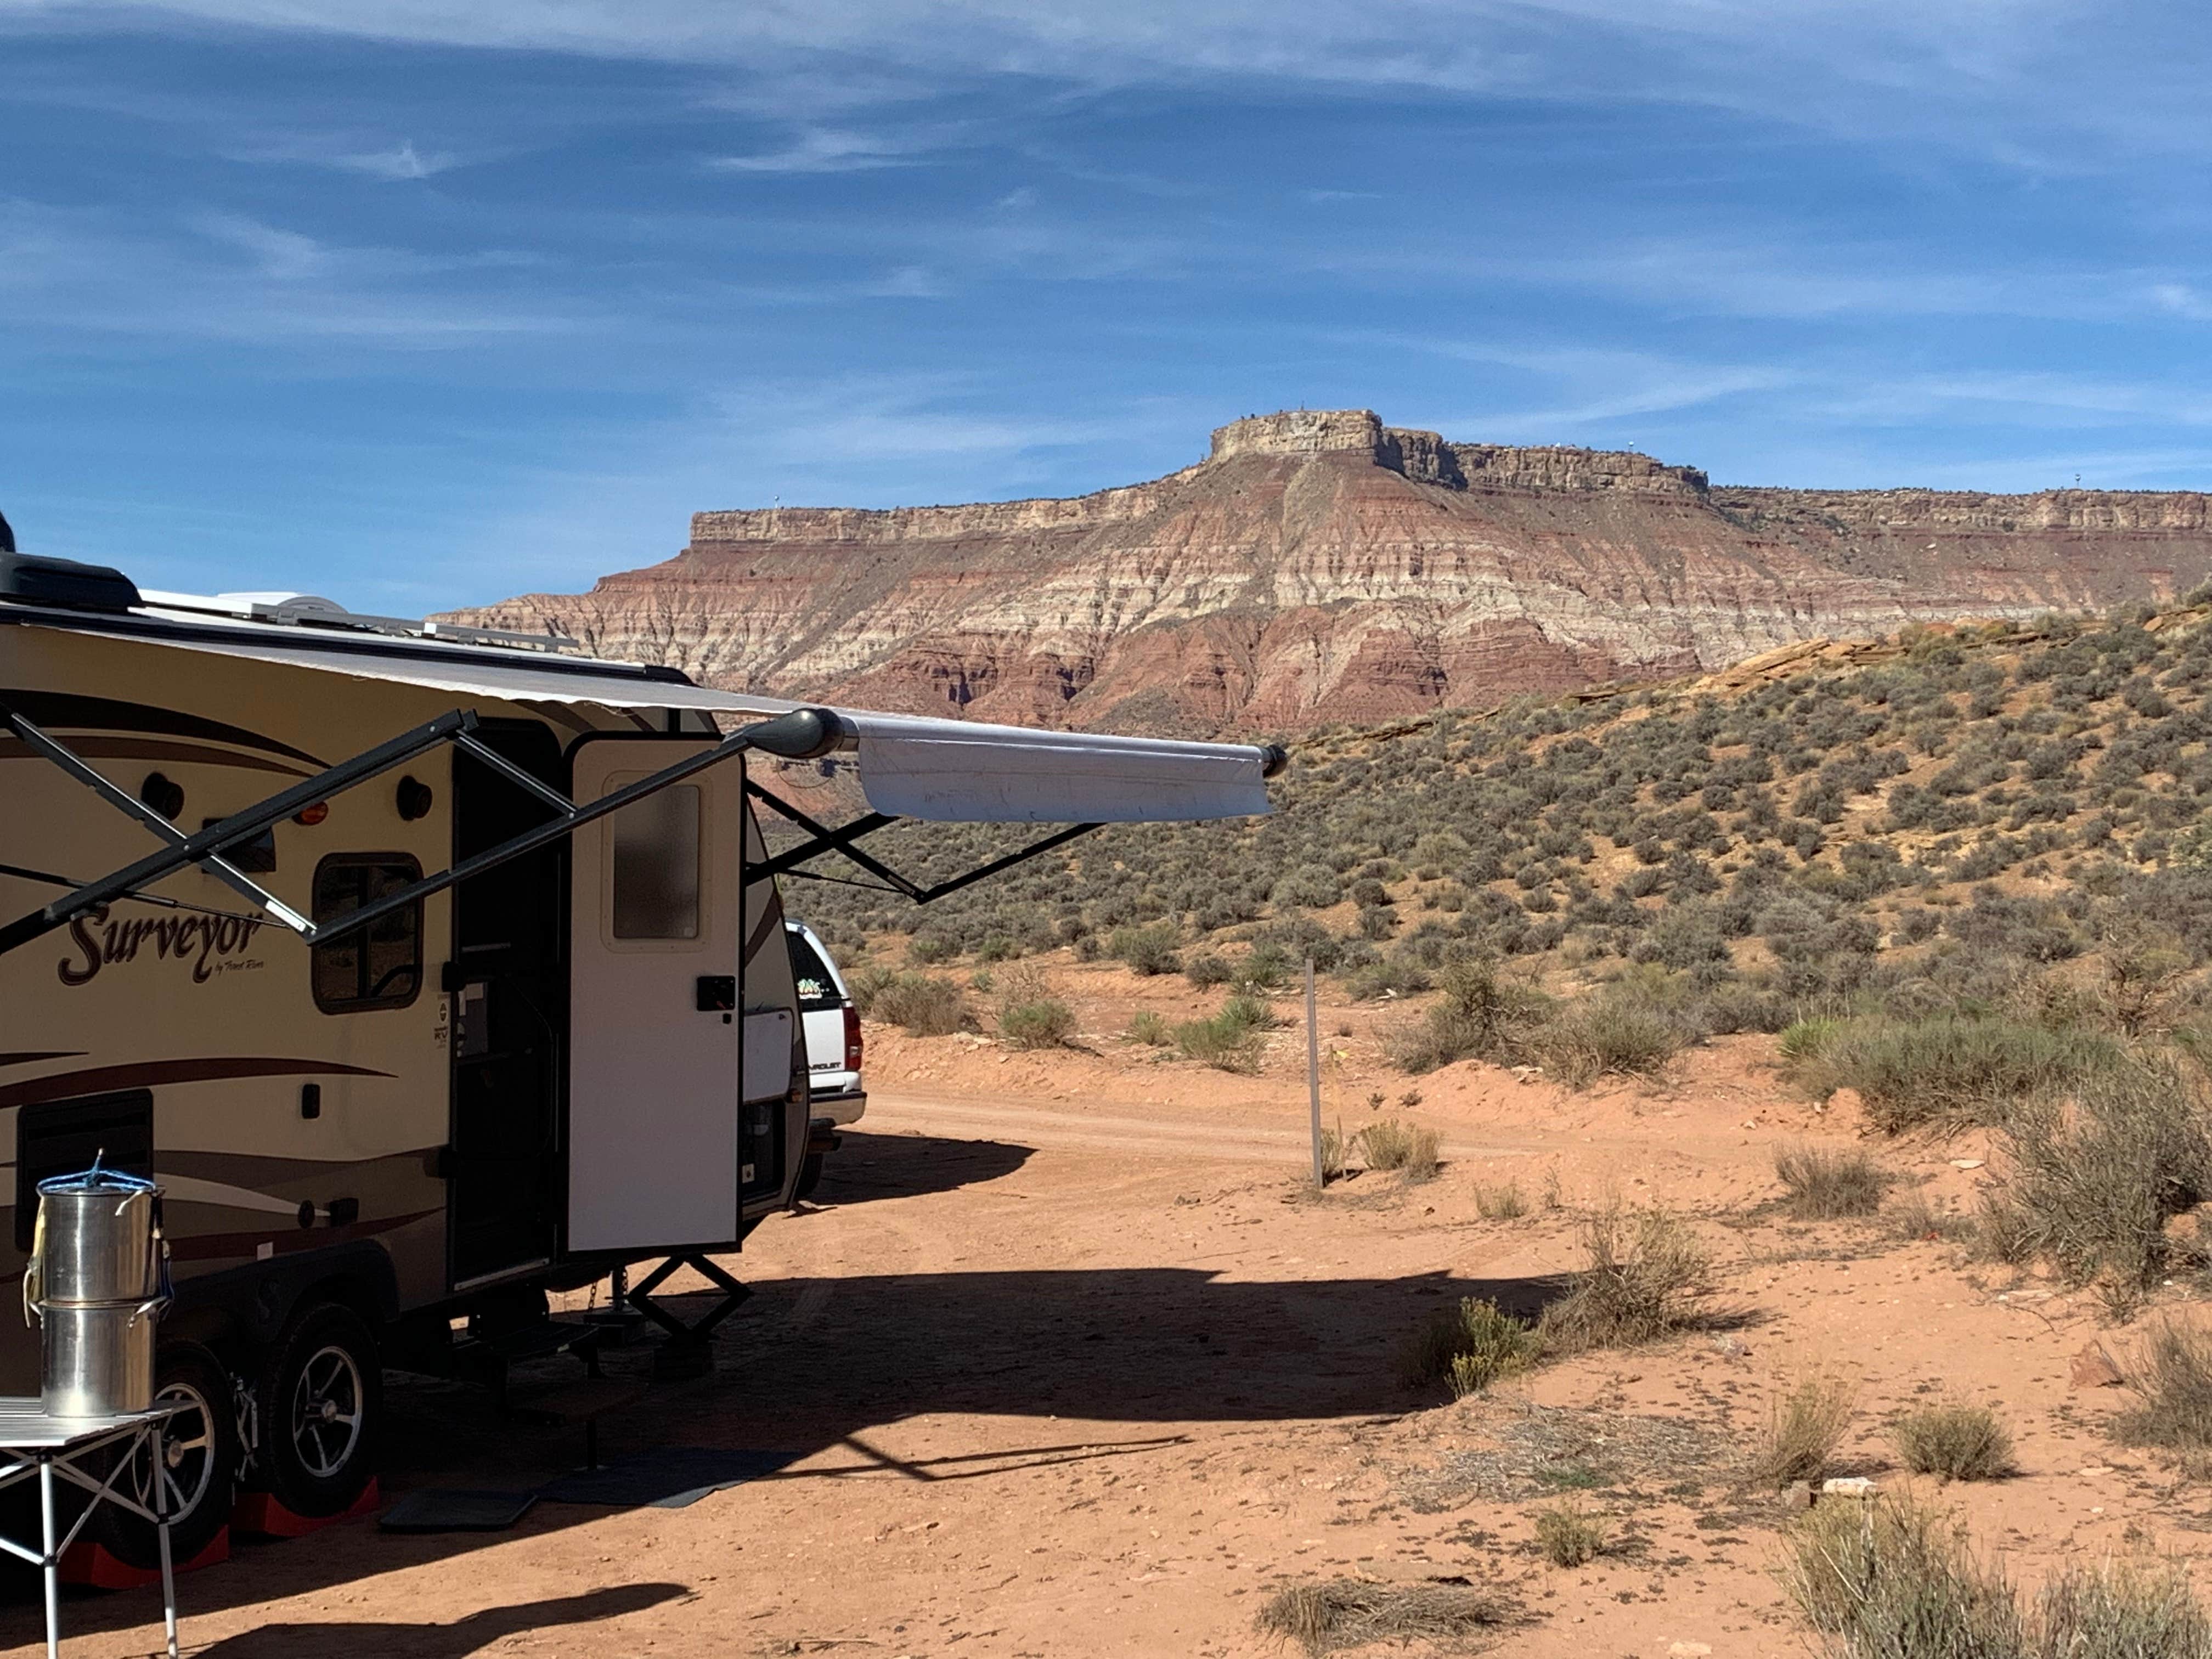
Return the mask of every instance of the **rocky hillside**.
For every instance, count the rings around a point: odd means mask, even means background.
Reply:
[[[1630,453],[1453,443],[1356,411],[1286,411],[1219,428],[1206,461],[1158,480],[1079,498],[893,509],[790,508],[696,514],[690,547],[665,563],[605,577],[584,596],[532,595],[462,614],[484,625],[568,632],[603,654],[674,664],[707,682],[980,719],[1184,734],[1307,728],[1322,720],[1370,720],[1613,679],[1709,670],[1810,636],[1885,633],[1912,620],[2014,617],[2169,598],[2212,574],[2212,518],[2206,495],[2065,490],[2007,496],[1917,490],[1826,491],[1711,486],[1703,472]]]

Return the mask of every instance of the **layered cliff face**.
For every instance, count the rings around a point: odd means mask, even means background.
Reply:
[[[1836,491],[1711,487],[1704,473],[1632,453],[1462,444],[1343,410],[1281,412],[1220,428],[1206,461],[1158,480],[1077,498],[885,510],[787,508],[696,514],[690,547],[665,563],[605,577],[584,596],[532,595],[462,614],[482,625],[568,633],[602,655],[673,664],[707,683],[970,718],[1183,734],[1287,728],[1381,718],[1620,677],[1713,668],[1802,638],[1888,631],[1909,621],[2008,617],[2171,598],[2212,573],[2212,496],[2067,490],[2010,497],[1917,490]]]

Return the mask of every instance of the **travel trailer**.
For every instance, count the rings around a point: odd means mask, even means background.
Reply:
[[[185,1406],[165,1454],[185,1559],[227,1518],[239,1478],[303,1516],[343,1512],[374,1471],[383,1365],[465,1375],[574,1338],[545,1316],[546,1297],[647,1263],[630,1297],[669,1335],[668,1355],[703,1362],[705,1334],[744,1292],[714,1260],[793,1197],[809,1140],[809,1074],[776,877],[834,853],[922,902],[1107,822],[1213,818],[1261,812],[1279,750],[1022,730],[808,706],[699,686],[672,669],[588,659],[567,641],[356,615],[313,595],[143,593],[116,570],[0,550],[0,1146],[15,1149],[0,1272],[21,1268],[40,1178],[103,1159],[161,1181],[177,1297],[161,1328],[161,1388]],[[1067,825],[958,880],[920,888],[858,844],[898,818]],[[762,762],[855,782],[866,810],[831,825],[761,787]],[[721,1301],[687,1323],[659,1293],[684,1264],[720,1287]],[[35,1334],[0,1339],[0,1393],[36,1391]],[[771,854],[755,809],[766,807],[802,839]],[[124,1528],[102,1540],[128,1560],[152,1547]]]

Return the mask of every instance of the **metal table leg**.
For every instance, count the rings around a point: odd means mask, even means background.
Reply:
[[[171,1534],[168,1516],[169,1477],[164,1443],[164,1423],[149,1426],[147,1440],[150,1465],[153,1472],[152,1495],[155,1516],[165,1615],[165,1627],[167,1659],[179,1659]]]
[[[56,1536],[52,1456],[42,1455],[39,1459],[41,1516],[44,1593],[48,1659],[59,1659],[58,1595],[58,1560]]]

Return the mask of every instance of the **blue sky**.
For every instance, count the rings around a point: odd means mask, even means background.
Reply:
[[[118,563],[151,586],[321,590],[363,609],[406,611],[562,586],[672,555],[694,509],[786,503],[881,505],[1084,492],[1194,461],[1214,424],[1277,406],[1360,406],[1462,440],[1635,447],[1733,482],[1846,486],[2212,488],[2212,11],[2174,0],[1574,0],[1378,5],[1222,0],[940,4],[921,0],[187,0],[134,6],[0,0],[0,501],[27,548]]]

